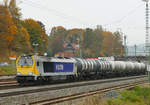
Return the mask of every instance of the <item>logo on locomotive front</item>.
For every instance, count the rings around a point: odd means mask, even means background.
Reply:
[[[57,64],[56,66],[56,70],[63,70],[64,68],[65,67],[61,64]]]

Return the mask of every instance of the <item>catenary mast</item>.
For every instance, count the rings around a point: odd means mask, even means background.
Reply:
[[[146,55],[148,56],[150,52],[148,51],[150,51],[150,47],[149,34],[149,5],[148,4],[149,0],[144,0],[142,1],[146,2],[146,8],[145,17],[146,21],[145,19],[146,25],[146,30],[145,43],[145,47]]]

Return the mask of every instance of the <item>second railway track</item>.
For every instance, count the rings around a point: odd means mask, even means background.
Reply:
[[[19,87],[19,85],[16,80],[9,80],[8,79],[0,81],[0,90],[9,89],[15,88]]]
[[[71,101],[77,99],[83,98],[89,96],[91,96],[97,94],[102,94],[106,92],[114,90],[123,89],[125,88],[126,89],[132,88],[136,85],[142,84],[146,81],[139,81],[141,82],[136,82],[132,84],[127,84],[116,86],[111,87],[98,90],[97,90],[86,92],[81,93],[77,94],[70,95],[62,97],[60,97],[52,99],[35,102],[29,104],[32,105],[50,105],[54,104],[59,105],[57,104],[62,103],[66,101]]]
[[[132,83],[131,84],[139,82],[143,82],[147,80],[147,76],[143,75],[142,76],[138,76],[126,77],[109,79],[101,80],[97,80],[87,81],[68,83],[47,85],[41,86],[35,86],[25,87],[13,89],[0,90],[0,105],[13,105],[17,103],[18,105],[23,104],[30,103],[34,103],[45,100],[51,100],[56,99],[62,97],[68,96],[68,95],[85,93],[97,90],[104,89],[111,87],[112,87],[116,86],[121,85],[119,86]],[[14,100],[16,101],[11,101]]]

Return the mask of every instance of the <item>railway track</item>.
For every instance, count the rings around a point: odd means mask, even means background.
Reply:
[[[1,82],[14,81],[15,81],[15,75],[0,75],[0,82]],[[2,83],[0,83],[0,84],[1,84]]]
[[[16,80],[15,77],[17,75],[13,74],[9,74],[11,75],[0,75],[0,90],[11,89],[20,87],[19,86],[19,85]]]
[[[146,81],[139,81],[141,82],[137,82],[130,84],[131,83],[122,85],[114,86],[109,88],[105,88],[103,89],[97,90],[86,92],[81,93],[77,94],[69,95],[62,97],[60,97],[52,99],[40,101],[31,103],[28,105],[46,105],[57,104],[67,101],[71,101],[77,99],[83,98],[89,96],[91,96],[97,94],[102,94],[106,92],[114,90],[132,88],[136,85],[142,84]]]
[[[4,81],[0,81],[0,85],[9,84],[13,84],[18,82],[15,80],[4,80],[6,81],[2,80]]]
[[[27,103],[32,105],[37,104],[47,104],[47,102],[51,104],[57,103],[69,100],[77,99],[79,97],[84,97],[84,95],[82,94],[89,95],[96,94],[96,91],[98,94],[99,91],[104,89],[106,90],[110,88],[110,87],[113,88],[117,86],[123,86],[123,85],[127,87],[129,84],[133,86],[136,84],[143,83],[147,80],[147,76],[143,75],[144,76],[139,76],[127,77],[117,78],[101,80],[96,80],[80,82],[66,83],[56,84],[40,86],[35,86],[25,87],[13,89],[9,89],[1,90],[0,93],[0,105],[13,105],[17,103],[18,104],[27,104]],[[70,96],[73,98],[68,99],[68,95],[70,98]]]
[[[0,81],[0,90],[11,89],[20,87],[19,86],[19,85],[16,80],[2,80],[4,81]]]
[[[50,91],[63,89],[76,87],[87,86],[98,84],[109,83],[120,81],[130,80],[138,78],[143,78],[147,76],[144,75],[142,76],[127,77],[121,78],[107,79],[103,80],[89,81],[79,82],[69,83],[54,85],[38,86],[21,87],[23,88],[19,91],[19,89],[16,90],[15,88],[15,90],[11,89],[11,85],[9,90],[9,87],[8,90],[6,88],[6,93],[4,89],[1,90],[4,92],[0,93],[0,97],[16,96],[18,95],[27,94],[35,93],[39,92]],[[14,86],[16,89],[15,85]]]
[[[18,84],[16,80],[9,80],[5,79],[7,80],[0,81],[0,90],[12,89],[21,88],[27,87],[25,88],[32,87],[36,87],[36,85],[30,84],[32,85],[21,86]],[[89,82],[90,81],[85,81],[75,82],[72,83],[78,83],[87,82],[83,84],[80,84],[80,86],[91,85],[93,85],[97,83],[104,83],[108,81],[108,82],[119,81],[116,79],[123,80],[127,80],[127,77],[125,78],[121,77],[123,78],[113,78],[113,80],[107,79],[103,79],[99,81],[100,80],[96,80],[96,82],[87,83]],[[47,84],[41,86],[51,85],[54,85],[61,84],[63,83],[50,83],[52,84]],[[141,76],[128,77],[130,79],[132,79],[140,77],[146,77],[144,76],[145,75]],[[52,87],[54,88],[49,88],[52,90],[58,87]],[[64,87],[63,85],[61,88]],[[67,83],[65,82],[64,82],[65,84]],[[71,86],[74,87],[74,85]],[[91,81],[93,80],[89,80]],[[77,86],[79,86],[78,84]],[[40,85],[39,86],[40,88]]]

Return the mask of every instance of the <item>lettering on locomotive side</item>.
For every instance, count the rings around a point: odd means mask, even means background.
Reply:
[[[63,70],[64,68],[65,67],[61,64],[57,64],[56,66],[56,70]]]

